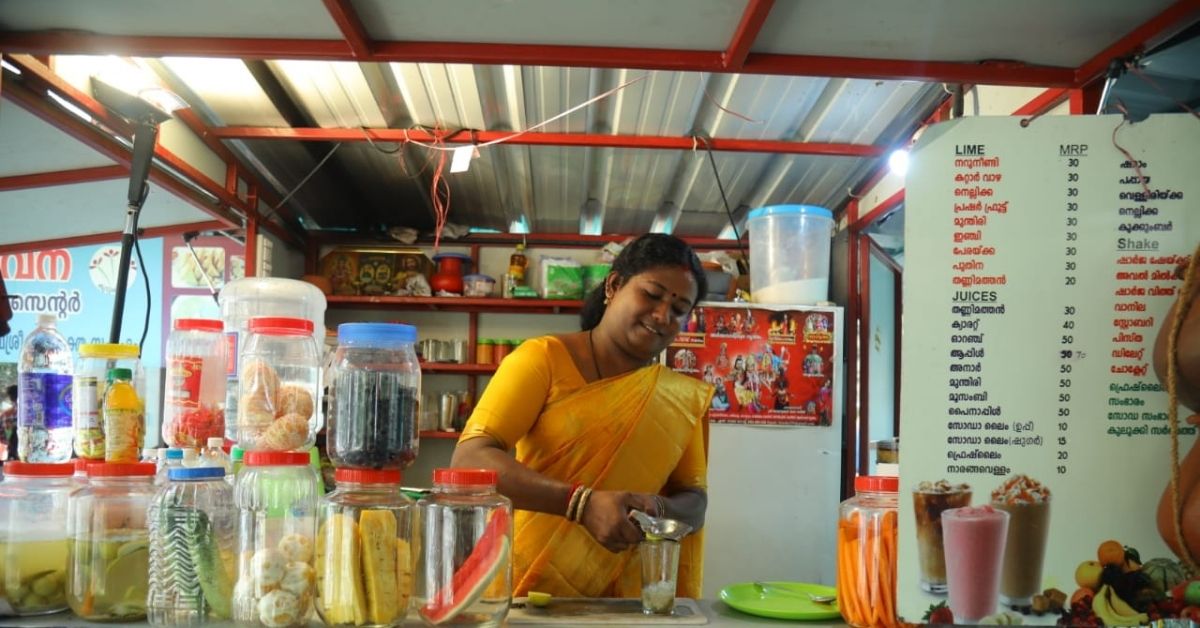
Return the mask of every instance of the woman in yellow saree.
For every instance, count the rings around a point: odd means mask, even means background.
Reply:
[[[651,362],[671,343],[707,285],[698,259],[686,244],[670,235],[648,234],[630,243],[615,261],[606,282],[589,296],[581,316],[583,332],[529,339],[505,359],[474,410],[454,453],[453,466],[490,468],[499,471],[499,488],[515,505],[514,595],[534,590],[562,596],[597,597],[637,597],[640,593],[640,564],[635,547],[643,535],[628,517],[633,509],[686,522],[699,531],[703,525],[706,497],[707,415],[713,387]],[[699,597],[702,573],[702,533],[696,532],[682,543],[677,591],[679,596]]]

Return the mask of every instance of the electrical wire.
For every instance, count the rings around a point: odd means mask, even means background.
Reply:
[[[1130,61],[1126,63],[1126,68],[1133,74],[1172,101],[1183,110],[1200,119],[1200,113],[1190,107],[1185,103],[1176,98],[1167,92],[1155,81],[1138,67],[1136,63]]]
[[[277,213],[280,207],[302,188],[333,155],[340,147],[341,142],[334,144],[330,150],[310,171],[300,182],[296,185],[273,207],[260,219],[263,221],[267,221]]]
[[[729,202],[715,162],[715,158],[708,137],[698,136],[698,139],[703,142],[707,153],[709,162],[713,172],[714,178],[721,196],[727,216],[739,247],[744,253],[748,261],[748,253],[745,248],[731,210]]]
[[[134,214],[133,221],[133,243],[139,266],[141,270],[145,286],[146,302],[143,329],[139,343],[139,355],[141,355],[148,332],[150,323],[151,313],[152,295],[147,268],[141,253],[138,232],[138,224],[142,208],[149,194],[149,184],[145,183],[142,195],[137,205],[137,210]]]

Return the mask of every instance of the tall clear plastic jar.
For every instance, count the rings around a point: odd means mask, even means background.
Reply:
[[[316,435],[322,426],[316,408],[319,398],[319,356],[311,322],[305,319],[282,317],[256,317],[249,322],[250,335],[241,357],[236,442],[246,451],[306,451],[314,444]]]
[[[238,577],[234,592],[234,619],[240,623],[272,627],[301,626],[308,623],[316,591],[316,572],[314,566],[318,513],[318,482],[308,453],[248,451],[244,456],[244,465],[236,479],[235,500],[239,513]]]
[[[240,362],[245,344],[248,340],[250,320],[255,317],[270,316],[297,316],[309,320],[313,325],[315,341],[319,344],[325,336],[323,324],[327,302],[325,296],[319,288],[308,282],[291,279],[268,277],[247,277],[227,283],[220,291],[219,303],[227,341],[229,358],[226,374],[227,378],[227,396],[225,411],[230,417],[225,423],[227,440],[237,442],[237,423],[232,419],[238,415],[238,405]]]
[[[38,615],[58,612],[67,609],[65,593],[67,562],[67,528],[68,496],[72,488],[73,463],[28,463],[9,461],[4,466],[4,478],[0,486],[0,615]]]
[[[199,468],[176,468],[169,471],[169,483],[160,489],[149,511],[150,548],[149,561],[148,620],[153,625],[189,625],[232,620],[232,598],[236,563],[237,517],[232,488],[224,481],[224,468],[203,467]]]
[[[105,442],[102,411],[104,396],[108,386],[107,374],[111,368],[129,368],[132,375],[132,384],[140,400],[146,398],[145,375],[140,363],[140,350],[137,344],[121,344],[98,343],[80,345],[78,351],[79,359],[75,362],[72,384],[72,412],[74,431],[74,451],[78,457],[101,461],[105,456]]]
[[[223,321],[210,319],[175,319],[168,341],[167,352],[167,380],[163,406],[162,437],[169,447],[203,447],[210,437],[223,437],[225,433],[226,374],[227,360]]]
[[[67,600],[72,611],[84,621],[125,623],[143,620],[146,614],[149,554],[149,523],[147,514],[155,495],[155,465],[148,463],[93,463],[88,466],[89,485],[71,494],[69,498]]]
[[[852,626],[899,626],[896,608],[897,548],[898,478],[886,476],[860,476],[855,479],[855,495],[842,503],[839,512],[837,544],[838,553],[837,578],[838,603],[844,620]]]
[[[415,604],[423,620],[430,625],[449,623],[458,626],[500,626],[506,618],[512,595],[512,503],[496,491],[497,475],[492,469],[435,469],[433,491],[418,502],[420,539],[416,570]]]
[[[329,389],[329,421],[326,438],[329,458],[335,466],[378,469],[399,469],[408,467],[416,457],[418,449],[417,412],[421,386],[421,371],[414,347],[418,331],[411,325],[384,323],[345,323],[338,326],[338,347],[333,359]]]
[[[398,490],[402,473],[398,470],[339,469],[335,473],[338,489],[323,498],[317,549],[317,611],[326,625],[386,627],[403,625],[413,586],[412,523],[415,513],[415,504]]]

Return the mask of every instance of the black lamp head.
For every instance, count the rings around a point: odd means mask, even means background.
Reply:
[[[171,113],[157,106],[141,96],[133,94],[112,85],[94,75],[91,79],[92,92],[96,99],[115,113],[132,123],[156,126],[170,119]]]

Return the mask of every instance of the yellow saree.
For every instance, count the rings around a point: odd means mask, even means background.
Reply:
[[[620,490],[655,494],[672,489],[705,487],[707,444],[707,411],[713,390],[709,385],[657,365],[587,384],[558,339],[545,337],[527,341],[505,359],[468,422],[461,440],[487,435],[516,450],[516,459],[534,471],[569,483],[578,482],[603,490]],[[640,593],[640,563],[635,549],[617,554],[609,553],[581,526],[556,515],[517,510],[515,521],[514,595],[525,595],[530,589],[562,596],[637,597]],[[702,532],[687,537],[681,547],[678,596],[699,597],[703,567]]]

